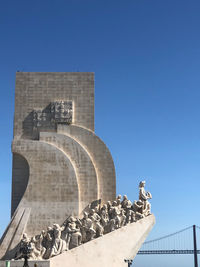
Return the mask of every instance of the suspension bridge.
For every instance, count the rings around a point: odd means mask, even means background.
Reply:
[[[191,226],[183,229],[168,235],[163,236],[159,238],[145,242],[142,247],[139,251],[137,255],[147,255],[158,254],[156,255],[165,254],[193,254],[194,256],[194,267],[198,267],[198,256],[196,255],[200,254],[200,250],[198,250],[198,246],[200,249],[200,227],[195,225]],[[128,266],[131,266],[132,262],[132,260],[125,260],[128,264]]]

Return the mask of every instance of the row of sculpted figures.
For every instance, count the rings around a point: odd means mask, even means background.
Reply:
[[[82,220],[71,216],[66,219],[62,226],[55,224],[47,229],[46,231],[43,230],[40,234],[30,238],[24,233],[17,252],[15,259],[25,258],[25,256],[31,259],[47,259],[60,254],[63,252],[78,246],[89,241],[102,236],[126,225],[130,223],[133,223],[151,214],[151,206],[148,200],[152,198],[151,193],[145,191],[145,180],[139,183],[139,200],[132,202],[124,194],[123,199],[120,194],[112,203],[109,201],[105,204],[101,206],[98,201],[95,207],[89,207],[87,211],[84,212]]]

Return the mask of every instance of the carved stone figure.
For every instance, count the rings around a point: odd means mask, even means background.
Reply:
[[[123,209],[121,209],[120,218],[120,227],[121,227],[126,225],[126,211]]]
[[[42,231],[39,235],[33,236],[30,241],[26,233],[24,234],[20,243],[18,252],[15,258],[18,258],[26,256],[32,259],[48,259],[51,257],[58,255],[67,250],[78,246],[93,239],[125,226],[126,224],[133,223],[151,214],[151,206],[148,200],[152,197],[150,193],[145,191],[144,187],[146,182],[142,181],[139,186],[139,200],[133,202],[133,205],[126,195],[123,196],[123,200],[121,202],[121,195],[117,196],[115,201],[111,202],[109,201],[101,207],[101,200],[93,201],[87,208],[88,212],[83,212],[83,218],[80,219],[70,216],[65,220],[62,226],[54,223],[53,227],[48,227],[46,232]]]
[[[116,206],[118,207],[119,211],[120,209],[121,211],[122,207],[120,199],[118,199],[116,200],[117,204]]]
[[[126,213],[126,224],[134,222],[136,222],[136,214],[133,210],[129,209],[128,209]]]
[[[72,116],[73,112],[72,105],[72,101],[58,101],[54,102],[51,102],[49,108],[33,110],[33,126],[36,128],[40,127],[45,128],[51,128],[55,127],[56,123],[60,123],[71,124],[72,122]]]
[[[96,213],[94,209],[91,209],[90,216],[90,218],[93,222],[94,228],[96,232],[97,237],[100,236],[104,235],[103,234],[103,230],[105,229],[101,226],[100,222],[101,220],[101,217]]]
[[[121,220],[120,219],[120,211],[117,205],[117,201],[113,201],[112,206],[110,209],[110,210],[112,225],[111,231],[120,227]],[[114,229],[113,226],[113,222],[114,224]]]
[[[65,123],[69,124],[72,123],[72,101],[57,101],[53,103],[51,108],[53,116],[54,114],[55,121],[61,123]]]
[[[84,216],[82,220],[82,228],[81,226],[82,239],[84,243],[90,240],[94,239],[94,237],[96,233],[95,228],[94,230],[94,225],[93,221],[89,218],[88,213],[84,212]]]
[[[149,201],[147,199],[144,203],[143,213],[145,217],[146,216],[147,216],[151,214],[151,205]]]
[[[111,201],[107,201],[107,205],[106,203],[107,207],[107,208],[109,216],[110,218],[112,205]]]
[[[121,205],[122,205],[122,208],[127,209],[131,209],[132,204],[130,200],[129,201],[126,195],[124,195],[123,198]]]
[[[136,201],[134,201],[133,206],[133,211],[134,211],[136,215],[136,219],[139,219],[144,218],[143,209],[144,211],[144,203],[140,200]]]
[[[65,251],[67,247],[66,245],[66,241],[62,239],[61,238],[61,233],[62,229],[58,224],[54,224],[53,227],[53,244],[51,254],[51,256],[55,256],[60,254],[64,251]]]
[[[44,241],[45,231],[42,231],[40,235],[37,235],[32,238],[31,243],[32,248],[31,257],[33,259],[38,258],[42,259],[46,251],[46,248],[44,246]]]
[[[111,208],[112,206],[110,201],[110,207],[109,205],[105,204],[103,206],[101,209],[100,213],[101,221],[101,225],[103,226],[104,230],[104,234],[108,233],[115,230],[115,220],[113,219],[111,219]],[[108,210],[108,206],[109,206],[109,212]],[[110,216],[109,214],[110,211]]]
[[[36,241],[34,236],[31,240],[30,244],[31,250],[29,255],[29,259],[33,259],[31,260],[37,259],[41,259],[42,257],[41,258],[41,253],[36,247],[36,243],[38,241]]]
[[[24,233],[18,247],[18,249],[16,253],[15,258],[16,259],[24,258],[26,256],[28,256],[29,258],[31,250],[30,240],[31,242],[30,237],[29,239],[26,233]]]
[[[101,209],[100,214],[101,219],[101,223],[104,228],[108,225],[109,221],[109,216],[107,208],[107,206],[105,203]]]
[[[45,254],[43,256],[44,259],[49,259],[51,256],[52,249],[53,237],[53,229],[52,227],[48,227],[47,230],[47,232],[44,238],[44,246],[46,249]]]
[[[146,192],[144,188],[146,183],[145,181],[141,181],[139,184],[139,200],[144,201],[145,201],[152,198],[152,196],[150,192]]]
[[[120,200],[121,203],[121,198],[123,197],[119,194],[116,199],[117,200],[115,201]]]
[[[149,216],[147,215],[151,214],[151,206],[148,200],[152,198],[152,196],[150,192],[146,192],[144,188],[146,183],[145,181],[141,181],[139,184],[139,201],[140,199],[143,203],[143,213],[145,216]]]
[[[67,244],[67,250],[78,246],[81,245],[82,241],[82,235],[79,228],[78,227],[77,220],[73,217],[71,216],[67,227],[66,230],[66,231],[68,235],[66,242]]]

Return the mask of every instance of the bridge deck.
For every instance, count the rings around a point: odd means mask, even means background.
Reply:
[[[194,254],[194,250],[142,250],[137,253],[139,255],[143,255],[158,254]],[[198,253],[196,254],[200,254],[200,250],[195,251]]]

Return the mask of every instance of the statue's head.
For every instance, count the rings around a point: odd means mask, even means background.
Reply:
[[[90,213],[92,216],[95,212],[95,210],[93,209],[91,209]]]
[[[138,199],[137,204],[141,206],[143,205],[143,202],[140,200],[139,201]]]
[[[112,205],[113,203],[113,206],[117,206],[117,201],[113,201]]]
[[[84,218],[88,218],[88,213],[86,212],[83,213],[84,217]]]
[[[105,203],[102,207],[102,209],[106,210],[107,208],[107,207]]]
[[[25,233],[24,232],[22,238],[24,239],[28,239],[28,235]]]
[[[107,207],[111,207],[111,201],[107,201]]]
[[[117,201],[118,199],[121,200],[122,196],[120,194],[117,196]]]
[[[59,230],[60,228],[61,227],[57,224],[53,224],[53,229]]]
[[[123,200],[127,200],[128,199],[126,194],[125,196],[124,194],[123,199]]]
[[[72,216],[70,216],[69,221],[70,223],[71,221],[71,223],[76,221],[76,219]]]
[[[73,223],[69,223],[68,227],[69,226],[71,228],[73,228]]]
[[[117,199],[116,203],[117,201],[117,205],[120,205],[121,203],[120,199]]]
[[[146,182],[145,181],[141,181],[139,184],[139,188],[141,188],[145,186]]]

